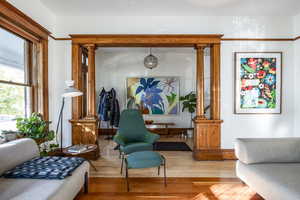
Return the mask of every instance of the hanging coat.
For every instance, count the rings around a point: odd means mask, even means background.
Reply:
[[[113,126],[118,127],[120,118],[120,112],[119,103],[116,97],[116,92],[113,87],[110,91],[106,92],[104,88],[103,88],[99,95],[98,114],[98,116],[101,121],[109,121],[111,126]]]

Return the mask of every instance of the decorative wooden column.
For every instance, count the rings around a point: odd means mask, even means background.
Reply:
[[[196,118],[199,119],[205,119],[204,106],[204,96],[205,92],[204,79],[204,52],[205,46],[203,45],[196,45],[196,52],[197,56],[196,57],[197,61],[196,74],[196,79],[197,97]]]
[[[70,120],[72,127],[72,144],[98,144],[97,138],[98,136],[98,131],[96,114],[95,89],[95,44],[84,45],[88,48],[88,74],[87,95],[88,99],[87,106],[87,116],[82,116],[82,112],[83,104],[82,97],[73,98],[72,110],[72,120]],[[75,87],[82,91],[83,86],[82,75],[82,50],[79,44],[72,44],[72,77],[75,82]],[[97,159],[99,156],[99,149],[95,150],[97,151],[92,152],[87,156],[91,159]]]
[[[84,46],[88,47],[87,48],[88,50],[88,77],[87,94],[88,98],[87,107],[88,105],[87,112],[87,119],[95,119],[96,117],[96,99],[95,80],[95,52],[96,48],[95,44],[89,44]]]
[[[80,45],[76,44],[72,44],[72,80],[74,80],[74,87],[80,90],[82,89],[81,62],[82,53]],[[76,119],[77,120],[81,118],[82,116],[82,97],[74,97],[76,98],[72,98],[72,111],[73,109],[72,115],[72,119]]]
[[[220,148],[220,139],[221,125],[222,121],[220,119],[220,54],[220,44],[213,44],[211,48],[211,119],[206,119],[204,115],[204,86],[204,47],[197,45],[196,50],[197,48],[197,114],[194,120],[195,125],[194,142],[194,150],[193,155],[195,160],[223,160],[223,154]]]
[[[221,100],[220,93],[220,83],[221,79],[220,74],[221,74],[220,69],[220,44],[213,44],[211,48],[211,63],[210,61],[211,67],[210,65],[211,69],[211,99],[210,97],[211,105],[211,119],[216,120],[220,120],[220,98]]]

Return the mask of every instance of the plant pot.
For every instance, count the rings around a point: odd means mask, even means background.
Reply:
[[[15,140],[17,137],[18,136],[14,133],[6,133],[4,136],[5,141],[9,142],[10,141]]]
[[[187,130],[187,137],[189,138],[193,138],[194,132],[194,130]]]

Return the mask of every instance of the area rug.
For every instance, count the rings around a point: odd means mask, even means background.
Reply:
[[[190,147],[184,142],[156,142],[154,145],[154,150],[159,151],[192,151]]]

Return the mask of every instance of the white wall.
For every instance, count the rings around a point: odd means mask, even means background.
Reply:
[[[98,95],[103,87],[107,90],[109,90],[113,87],[117,91],[118,99],[120,103],[121,110],[126,108],[126,78],[131,77],[156,76],[176,76],[180,78],[180,95],[185,95],[195,90],[196,75],[196,56],[194,48],[153,48],[153,54],[158,57],[159,64],[157,68],[151,70],[144,67],[143,62],[144,58],[150,53],[148,48],[122,48],[114,50],[113,48],[105,48],[103,49],[99,48],[96,53],[96,90]],[[177,125],[174,127],[190,127],[191,115],[187,112],[182,113],[180,110],[178,115],[161,116],[163,115],[155,116],[145,116],[145,119],[151,119],[157,122],[173,122]],[[210,58],[207,51],[207,55],[205,60],[206,66],[209,70],[210,64]],[[206,80],[209,81],[209,74],[206,75]],[[207,87],[210,82],[206,82]]]
[[[227,37],[291,37],[293,34],[293,24],[292,17],[276,16],[267,17],[227,16],[156,16],[68,16],[64,17],[60,16],[57,25],[56,36],[65,37],[72,33],[83,34],[132,34],[172,34],[176,33],[181,34],[187,33],[192,34],[211,34],[215,33],[219,34],[223,34]]]
[[[222,148],[232,148],[234,139],[238,137],[293,137],[294,135],[294,101],[294,62],[293,60],[294,56],[293,42],[222,42],[221,65],[221,117],[224,121],[222,128]],[[238,115],[234,114],[234,73],[233,69],[234,57],[233,52],[244,52],[246,51],[250,52],[263,51],[279,51],[283,52],[282,83],[282,114],[278,115]]]
[[[298,84],[296,81],[299,80],[300,74],[300,39],[298,39],[294,44],[294,65],[295,71],[294,76],[295,82],[294,95],[295,102],[294,103],[295,110],[294,111],[295,115],[294,120],[295,129],[294,127],[295,136],[300,137],[300,108],[299,104],[300,100],[300,91],[298,85]],[[296,37],[300,36],[300,14],[294,17],[294,36]]]
[[[60,101],[62,100],[61,96],[65,87],[65,80],[71,80],[71,41],[63,41],[59,42],[55,41],[52,47],[54,49],[52,59],[48,61],[54,62],[49,67],[49,102],[50,108],[49,108],[51,115],[52,126],[53,130],[55,129],[57,124],[58,116],[62,102]],[[63,122],[63,135],[64,139],[63,142],[64,146],[70,146],[72,138],[71,135],[71,126],[69,122],[72,116],[71,109],[71,99],[67,98],[65,104],[63,116],[64,121]]]
[[[8,0],[9,4],[10,3],[17,8],[40,24],[51,32],[55,32],[56,18],[56,16],[46,7],[39,1],[41,0],[30,0],[30,4],[29,1],[19,0]]]
[[[300,99],[300,94],[294,84],[300,74],[299,67],[294,64],[300,61],[296,58],[300,48],[299,40],[295,46],[290,42],[222,42],[222,50],[221,54],[222,58],[221,66],[222,74],[221,79],[222,85],[221,100],[222,118],[224,121],[222,128],[222,148],[233,148],[233,140],[237,137],[278,137],[299,135],[294,133],[300,114],[297,103]],[[297,23],[292,17],[252,17],[240,16],[215,17],[195,16],[191,17],[167,16],[127,16],[116,17],[94,16],[88,16],[84,17],[72,16],[67,17],[59,16],[54,17],[54,25],[52,14],[39,3],[38,7],[34,7],[26,1],[16,0],[10,0],[13,4],[54,33],[55,37],[65,37],[69,34],[90,33],[100,34],[105,33],[111,34],[124,33],[131,34],[135,33],[158,34],[163,34],[188,33],[195,34],[224,33],[226,38],[235,37],[293,37],[295,33],[295,27]],[[264,51],[283,51],[283,106],[281,115],[233,115],[233,51],[257,51],[259,50]],[[49,59],[50,67],[49,71],[51,76],[49,80],[51,103],[51,118],[54,120],[59,108],[59,97],[64,87],[64,80],[71,78],[71,42],[61,41],[50,42]],[[69,144],[71,136],[70,125],[66,122],[70,117],[70,104],[67,104],[65,129],[65,133],[66,137],[65,144]],[[161,72],[165,75],[170,75],[177,74],[173,71],[167,72],[167,70]],[[108,58],[107,54],[106,61],[112,62],[114,58]],[[137,62],[137,58],[133,59],[131,57],[131,62]],[[144,74],[148,72],[139,71],[139,74]],[[102,66],[97,61],[97,68]],[[164,56],[168,60],[170,55]],[[120,58],[121,54],[114,57]],[[193,58],[190,54],[187,58]],[[192,67],[192,62],[188,62]],[[131,69],[136,69],[133,65]],[[117,66],[111,66],[112,69]],[[177,73],[182,71],[178,69]],[[151,72],[155,74],[160,72]],[[103,86],[109,82],[103,83]],[[292,93],[296,93],[295,97]]]

